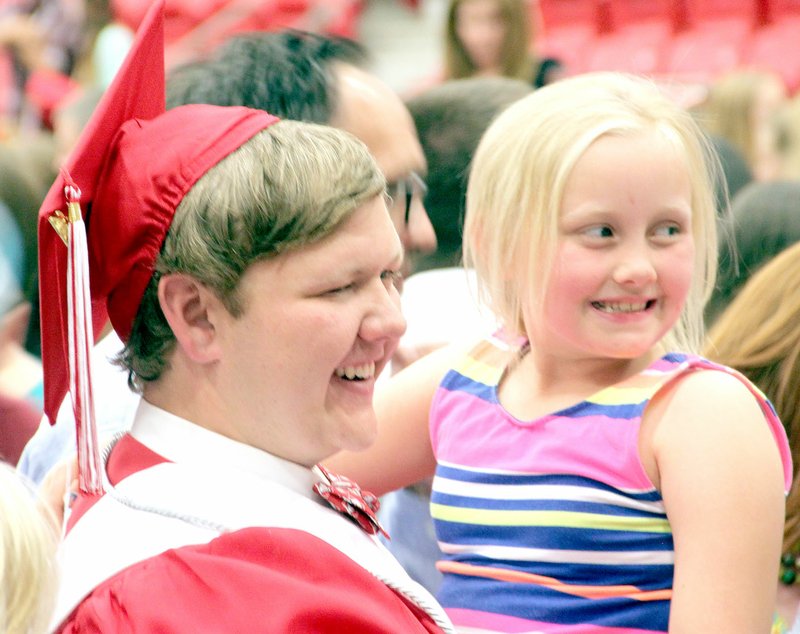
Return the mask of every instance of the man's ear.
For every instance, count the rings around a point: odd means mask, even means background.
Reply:
[[[210,315],[217,313],[222,304],[215,294],[190,276],[183,274],[166,274],[159,280],[158,297],[163,312],[183,352],[193,361],[199,363],[207,363],[217,360],[219,351],[218,346],[217,330]]]

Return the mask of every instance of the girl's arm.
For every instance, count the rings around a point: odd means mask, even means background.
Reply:
[[[774,609],[784,516],[784,490],[782,465],[776,442],[754,397],[739,380],[722,372],[704,371],[687,376],[651,405],[645,421],[650,433],[643,436],[645,444],[649,441],[667,514],[673,531],[675,551],[675,573],[669,632],[676,634],[716,631],[737,634],[768,633]],[[647,455],[647,447],[643,445],[643,456]]]
[[[463,354],[463,348],[447,347],[428,354],[401,371],[376,389],[375,408],[378,424],[377,441],[367,450],[359,452],[341,452],[325,461],[325,466],[332,471],[349,477],[365,489],[379,495],[401,488],[432,476],[436,465],[430,441],[428,416],[434,394],[439,384],[457,357]]]

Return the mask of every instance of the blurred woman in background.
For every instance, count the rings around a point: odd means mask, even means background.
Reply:
[[[450,0],[446,18],[444,65],[444,79],[456,79],[478,76],[499,75],[523,80],[538,88],[559,78],[564,73],[560,61],[552,58],[540,58],[536,56],[530,4],[528,0]]]

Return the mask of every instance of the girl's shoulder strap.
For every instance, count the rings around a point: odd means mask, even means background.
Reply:
[[[717,363],[696,355],[682,354],[671,354],[664,357],[660,360],[672,364],[672,368],[665,372],[658,383],[657,391],[671,384],[676,380],[693,372],[706,371],[715,371],[722,372],[737,379],[753,396],[757,401],[779,449],[783,465],[786,492],[792,484],[792,467],[791,454],[785,429],[773,405],[757,385],[736,369]]]
[[[653,395],[679,378],[693,372],[702,371],[719,371],[735,377],[750,391],[765,411],[765,415],[777,416],[773,407],[761,390],[744,375],[740,372],[730,367],[709,360],[698,355],[679,353],[670,353],[665,355],[652,364],[633,380],[649,387]]]
[[[466,352],[454,366],[453,371],[465,378],[490,386],[496,385],[500,380],[509,363],[516,359],[527,344],[526,339],[519,337],[513,337],[503,330],[499,330],[482,340]]]
[[[602,390],[590,400],[603,399],[612,402],[639,403],[643,405],[677,376],[688,369],[694,358],[689,355],[677,353],[669,353],[659,358],[642,371]]]
[[[664,356],[662,359],[672,359],[677,362],[672,370],[665,375],[665,383],[691,372],[709,370],[722,372],[734,377],[740,381],[753,395],[762,407],[762,409],[766,407],[765,415],[777,417],[774,408],[762,391],[742,373],[733,368],[707,359],[697,355],[683,354],[673,354]]]

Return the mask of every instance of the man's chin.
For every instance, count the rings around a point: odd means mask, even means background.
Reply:
[[[365,451],[371,447],[377,439],[377,424],[374,417],[371,422],[365,422],[364,426],[352,431],[344,441],[342,449],[346,451],[355,452]]]

